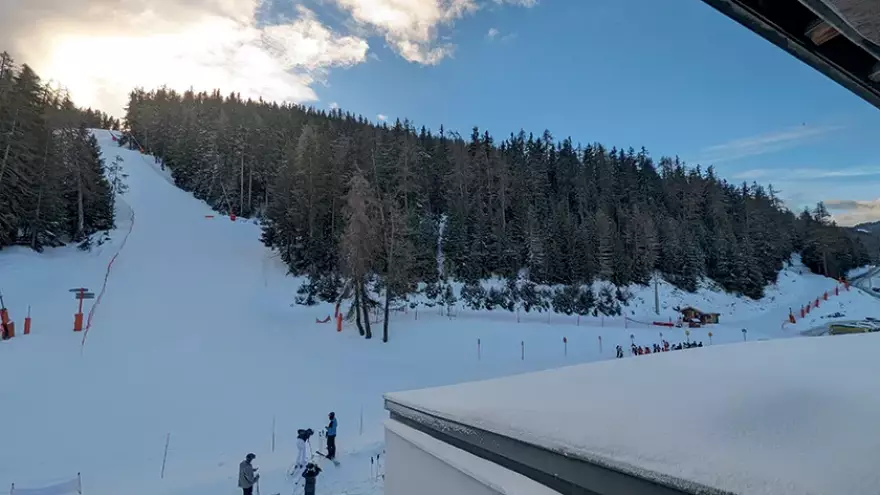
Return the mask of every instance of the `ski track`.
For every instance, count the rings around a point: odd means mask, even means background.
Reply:
[[[86,253],[69,246],[38,254],[17,247],[0,252],[0,283],[13,320],[22,321],[28,305],[33,307],[33,333],[0,344],[0,393],[4,406],[4,426],[0,431],[0,486],[41,487],[82,474],[84,493],[95,494],[235,495],[238,465],[247,452],[256,452],[263,494],[294,493],[286,472],[296,457],[296,429],[309,427],[321,432],[332,409],[339,419],[339,468],[322,459],[317,493],[375,495],[383,493],[383,480],[371,475],[370,459],[384,450],[382,393],[509,375],[612,357],[617,343],[628,349],[631,333],[642,346],[659,341],[658,331],[673,343],[687,339],[682,329],[623,324],[623,318],[584,318],[578,326],[574,317],[523,314],[518,324],[514,314],[461,311],[454,320],[440,315],[437,308],[394,314],[389,344],[381,343],[381,328],[373,328],[378,338],[366,342],[348,323],[340,334],[332,323],[315,324],[333,311],[333,305],[290,306],[301,280],[285,276],[286,267],[259,242],[260,228],[249,220],[232,221],[170,184],[170,176],[145,155],[117,147],[108,131],[95,131],[107,162],[120,154],[130,189],[118,202],[117,225],[110,241]],[[835,286],[832,280],[805,274],[797,267],[786,270],[768,299],[750,303],[719,293],[682,294],[663,286],[661,316],[653,316],[653,287],[637,291],[632,319],[666,319],[674,305],[690,301],[703,309],[726,308],[720,326],[691,330],[690,339],[708,343],[707,332],[714,331],[714,344],[742,341],[741,327],[749,326],[749,339],[797,336],[795,329],[780,329],[789,309]],[[115,259],[99,311],[95,312],[87,342],[71,331],[76,302],[67,289],[80,286],[99,290],[111,259],[120,249],[130,226],[125,247]],[[841,307],[867,314],[879,307],[876,299],[853,290],[828,303],[814,317]],[[171,433],[164,479],[160,479],[165,439]],[[137,225],[130,225],[131,212],[137,212]],[[562,337],[568,337],[567,355],[563,350]],[[276,449],[271,451],[274,421]],[[479,360],[476,339],[482,340]]]

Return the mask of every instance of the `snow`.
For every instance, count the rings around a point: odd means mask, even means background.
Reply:
[[[880,335],[870,334],[842,337],[823,337],[722,346],[609,362],[596,363],[461,385],[390,394],[387,398],[406,406],[588,460],[597,460],[648,476],[667,475],[738,493],[761,494],[880,494],[880,475],[874,463],[880,453],[880,437],[866,433],[880,415],[880,396],[869,391],[875,389],[879,370]]]
[[[395,421],[387,420],[384,425],[389,431],[415,446],[421,451],[450,466],[456,471],[474,479],[494,493],[505,495],[560,495],[556,492],[520,474],[502,467],[499,465],[476,456]],[[433,466],[418,466],[420,460],[414,454],[390,461],[400,464],[393,467],[403,473],[420,471],[437,472]],[[464,490],[450,491],[443,486],[448,479],[433,480],[432,485],[440,485],[440,493],[448,493],[463,492]],[[422,486],[421,492],[429,491],[431,486]],[[420,485],[425,485],[424,480],[418,480]]]
[[[855,268],[849,271],[846,275],[847,279],[857,278],[866,274],[870,272],[876,268],[875,266],[871,265],[867,265],[861,267]]]
[[[383,480],[367,476],[371,460],[384,449],[382,393],[466,382],[613,358],[615,345],[660,343],[659,332],[670,342],[695,340],[717,344],[741,342],[746,327],[748,340],[796,337],[812,326],[811,320],[783,327],[790,306],[796,308],[835,286],[835,281],[807,273],[796,259],[761,301],[751,301],[705,288],[690,295],[660,284],[661,315],[653,315],[653,287],[636,287],[628,318],[586,318],[530,313],[491,312],[456,309],[452,318],[425,306],[393,314],[390,343],[364,340],[350,324],[337,334],[333,324],[315,324],[333,313],[333,305],[290,306],[302,280],[286,276],[285,265],[259,242],[259,226],[248,220],[231,221],[172,185],[168,170],[162,171],[152,158],[116,146],[107,130],[95,132],[108,162],[119,154],[130,190],[118,200],[117,225],[109,241],[87,253],[70,246],[37,253],[19,247],[0,251],[0,287],[19,335],[0,344],[0,386],[4,426],[0,430],[0,487],[43,488],[82,474],[83,489],[90,495],[133,494],[220,495],[236,493],[237,466],[247,452],[256,453],[263,494],[292,491],[292,482],[284,475],[296,457],[296,429],[310,427],[320,432],[331,409],[339,416],[339,468],[327,462],[318,482],[319,494],[376,495],[383,492]],[[676,317],[672,308],[683,304],[722,313],[721,325],[691,329],[654,327],[649,322]],[[818,318],[841,307],[858,319],[880,313],[880,300],[861,297],[856,289],[834,297],[810,314]],[[88,300],[83,312],[95,311],[87,337],[71,331],[77,302],[67,289],[84,286],[97,294],[102,290],[110,261],[117,253],[99,306]],[[32,314],[32,334],[20,335],[29,306]],[[164,478],[161,474],[166,438],[170,435]],[[697,349],[668,354],[685,357]]]

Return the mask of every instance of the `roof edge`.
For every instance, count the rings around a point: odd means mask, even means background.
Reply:
[[[736,495],[731,492],[720,490],[687,480],[629,466],[621,465],[599,459],[586,459],[540,447],[526,442],[441,417],[400,403],[385,397],[385,408],[390,412],[391,420],[396,421],[474,455],[518,473],[561,493],[579,493],[587,495]]]
[[[767,18],[756,12],[738,0],[702,0],[707,4],[749,29],[763,38],[809,65],[879,109],[880,109],[880,89],[871,84],[858,75],[852,73],[826,57],[813,51],[795,36],[787,32]],[[869,53],[873,53],[865,49],[863,43],[854,44]]]

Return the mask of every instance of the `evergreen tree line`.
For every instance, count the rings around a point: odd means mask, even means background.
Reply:
[[[78,110],[63,92],[53,90],[27,65],[17,66],[9,55],[3,51],[0,55],[0,248],[11,245],[25,245],[39,251],[48,246],[59,246],[69,242],[88,241],[90,235],[113,227],[113,189],[105,176],[104,166],[96,140],[88,131],[88,127],[119,126],[119,122],[100,112]],[[81,245],[88,248],[89,241]]]
[[[348,113],[241,99],[235,94],[137,90],[131,93],[125,121],[135,140],[129,145],[143,147],[169,168],[177,184],[220,211],[262,218],[264,244],[278,250],[293,274],[310,276],[302,300],[354,297],[355,306],[370,306],[368,282],[384,293],[386,312],[389,302],[420,289],[442,301],[451,278],[466,282],[472,289],[477,281],[496,275],[510,280],[510,288],[547,285],[580,286],[601,278],[619,286],[648,283],[656,271],[680,288],[693,291],[702,277],[709,277],[727,290],[758,298],[794,252],[800,252],[811,270],[835,277],[868,260],[862,243],[832,223],[823,205],[797,215],[785,208],[773,188],[754,184],[732,184],[716,176],[713,168],[687,167],[677,158],[652,159],[645,150],[608,148],[600,144],[576,145],[571,139],[555,140],[548,130],[538,137],[520,132],[501,142],[475,128],[470,136],[416,129],[409,121],[378,125]]]

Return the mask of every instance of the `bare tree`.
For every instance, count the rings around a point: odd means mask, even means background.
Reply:
[[[359,330],[367,339],[372,337],[369,321],[368,304],[368,296],[365,292],[365,281],[372,268],[374,259],[379,248],[379,240],[375,230],[377,206],[372,188],[360,170],[356,169],[349,181],[349,185],[344,213],[346,220],[346,225],[342,241],[342,257],[346,274],[352,281],[355,291],[354,307]],[[361,310],[365,318],[366,332],[361,328],[360,321]]]

